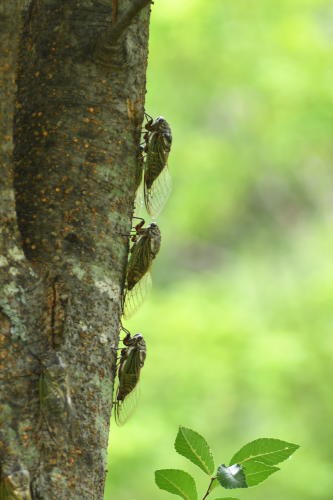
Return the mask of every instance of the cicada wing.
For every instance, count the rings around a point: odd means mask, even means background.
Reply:
[[[130,318],[138,309],[144,301],[148,293],[152,286],[152,282],[150,272],[147,272],[136,284],[131,290],[127,290],[125,296],[124,308],[123,315],[125,319]]]
[[[141,213],[142,210],[144,206],[144,183],[142,182],[139,186],[137,190],[135,199],[134,206],[135,212],[137,212]]]
[[[116,401],[114,404],[115,414],[114,412],[115,417],[115,421],[118,426],[124,425],[133,414],[137,406],[140,395],[140,386],[139,381],[134,389],[121,401]]]
[[[163,209],[170,195],[172,188],[172,181],[167,165],[163,169],[159,175],[152,184],[149,189],[145,183],[144,186],[144,198],[146,209],[149,215],[156,219]]]

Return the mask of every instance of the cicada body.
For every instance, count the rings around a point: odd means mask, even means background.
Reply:
[[[0,487],[0,500],[31,500],[30,485],[30,475],[28,471],[17,464],[17,467],[11,470],[7,474],[3,470],[1,474]]]
[[[147,228],[141,228],[137,230],[137,235],[131,249],[131,253],[127,269],[127,290],[132,290],[140,280],[150,269],[153,260],[156,256],[160,248],[161,242],[161,235],[159,227],[155,223],[151,223]]]
[[[73,411],[68,382],[66,367],[58,353],[51,351],[44,356],[42,362],[42,370],[39,379],[39,394],[41,415],[46,424],[48,429],[52,436],[55,436],[59,431],[63,430],[65,426],[69,424]]]
[[[32,358],[38,362],[38,367],[34,366],[32,371],[28,374],[22,372],[15,374],[15,378],[23,378],[28,380],[32,373],[36,375],[37,389],[36,408],[37,410],[39,405],[39,411],[40,415],[39,424],[45,423],[48,431],[53,438],[58,431],[59,436],[64,430],[69,428],[70,420],[74,413],[72,405],[66,367],[59,354],[50,346],[43,343],[43,347],[38,354],[30,347],[37,342],[33,342],[28,345],[24,345],[18,346],[20,351],[22,349],[26,360]],[[20,359],[18,356],[18,363]]]
[[[146,344],[142,335],[140,334],[136,334],[132,337],[129,331],[123,340],[125,347],[121,350],[121,354],[117,372],[118,382],[117,392],[115,404],[115,419],[118,425],[124,424],[131,414],[134,408],[135,399],[132,397],[131,403],[127,404],[130,395],[133,395],[139,381],[141,370],[144,364],[146,356]]]
[[[168,123],[163,117],[159,116],[154,120],[151,118],[145,126],[146,131],[143,137],[145,144],[144,149],[145,153],[144,170],[144,193],[145,205],[148,213],[154,217],[158,216],[165,204],[170,194],[171,188],[171,179],[167,167],[167,163],[172,141],[172,134],[171,129]]]
[[[143,223],[136,225],[136,233],[132,240],[133,242],[127,267],[126,280],[126,288],[124,314],[128,317],[132,314],[143,301],[150,282],[150,270],[152,263],[160,248],[161,242],[161,235],[159,227],[155,223],[151,223],[147,228],[142,227]]]

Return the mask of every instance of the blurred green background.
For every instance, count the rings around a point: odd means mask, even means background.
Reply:
[[[333,210],[332,171],[333,135],[333,2],[318,0],[173,0],[155,1],[152,12],[146,110],[153,116],[163,115],[172,125],[174,140],[168,164],[173,178],[173,193],[159,221],[164,241],[153,267],[154,292],[126,326],[134,333],[140,330],[146,338],[148,354],[141,381],[141,397],[135,413],[124,427],[116,427],[112,419],[106,500],[159,500],[176,498],[154,486],[154,469],[180,467],[199,478],[199,499],[209,484],[203,473],[175,453],[172,445],[180,424],[201,432],[212,446],[217,463],[225,462],[245,443],[259,437],[276,437],[302,445],[291,460],[281,465],[282,470],[254,489],[233,491],[241,500],[333,500],[333,362],[333,243],[332,222]],[[208,497],[228,496],[222,488]]]

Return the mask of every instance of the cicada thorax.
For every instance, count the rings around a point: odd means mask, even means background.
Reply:
[[[118,425],[122,425],[129,417],[134,409],[136,401],[134,397],[129,402],[129,396],[133,395],[140,378],[140,374],[146,358],[146,344],[142,335],[140,334],[136,334],[132,337],[129,331],[123,340],[125,346],[121,351],[119,363],[117,371],[117,383],[118,383],[115,403],[115,419]]]
[[[166,120],[160,116],[154,120],[151,118],[145,126],[146,131],[143,136],[145,157],[144,166],[144,196],[146,208],[149,214],[155,217],[159,214],[168,198],[171,190],[171,179],[168,172],[167,166],[168,158],[172,142],[172,134],[170,126]]]
[[[9,467],[3,464],[1,466],[0,489],[0,500],[31,500],[30,481],[30,475],[28,470],[23,468],[21,464],[17,463]]]
[[[150,269],[153,261],[159,251],[161,243],[161,235],[159,227],[155,223],[151,223],[146,229],[140,224],[136,226],[136,233],[132,238],[133,244],[131,248],[126,274],[126,288],[125,297],[124,314],[127,318],[133,313],[142,302],[150,285]]]

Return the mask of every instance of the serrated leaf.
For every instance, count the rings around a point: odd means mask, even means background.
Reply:
[[[276,439],[266,438],[261,438],[244,445],[232,458],[229,464],[241,463],[239,464],[244,464],[248,461],[258,461],[270,465],[275,465],[285,460],[299,448],[297,444],[290,443]]]
[[[155,471],[155,481],[158,487],[171,493],[177,495],[181,497],[185,500],[197,500],[197,492],[195,482],[193,478],[189,474],[184,471],[175,469],[164,469]]]
[[[175,442],[175,447],[176,451],[196,465],[209,475],[213,473],[215,468],[213,456],[209,446],[205,439],[198,433],[188,428],[180,426]]]
[[[249,461],[244,464],[244,470],[248,487],[252,487],[262,482],[266,479],[272,474],[280,470],[278,467],[268,465],[264,463],[256,461]]]
[[[238,464],[235,464],[228,467],[222,464],[218,467],[217,474],[217,478],[219,482],[224,488],[228,489],[243,488],[248,488],[245,475],[242,466]]]

